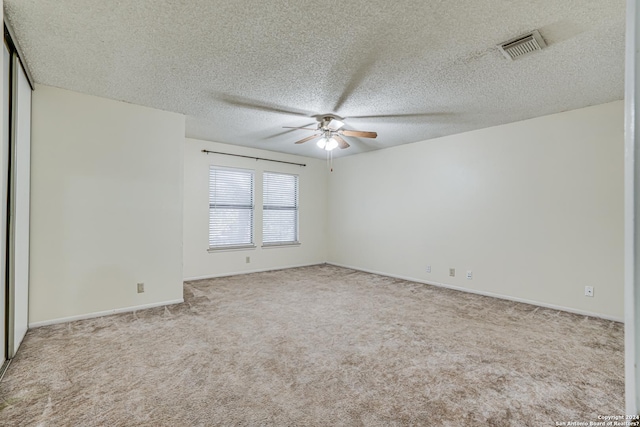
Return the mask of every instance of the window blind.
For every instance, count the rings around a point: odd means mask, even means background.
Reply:
[[[254,207],[253,202],[254,176],[253,171],[238,169],[232,169],[220,168],[211,166],[209,177],[209,248],[218,248],[253,245],[253,217]]]
[[[294,175],[265,172],[263,175],[263,244],[275,244],[298,243],[298,176]]]

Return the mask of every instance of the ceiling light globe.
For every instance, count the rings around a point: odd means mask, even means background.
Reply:
[[[338,147],[338,143],[334,138],[330,138],[327,142],[325,148],[323,148],[327,151],[330,151]]]
[[[317,146],[322,149],[326,149],[325,148],[327,144],[327,139],[323,137],[317,142]]]

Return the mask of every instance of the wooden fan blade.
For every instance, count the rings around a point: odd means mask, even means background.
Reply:
[[[370,47],[375,45],[366,44],[366,49],[364,46],[358,47],[354,46],[355,50],[349,56],[353,57],[357,53],[358,57],[362,58],[363,48],[369,51],[369,52],[365,54],[364,61],[361,62],[354,71],[337,101],[332,111],[338,112],[346,102],[358,89],[370,73],[376,60],[380,57],[377,49]]]
[[[229,105],[245,108],[261,111],[290,115],[310,117],[312,113],[298,110],[298,111],[275,104],[267,103],[243,97],[222,93],[214,92],[213,95],[214,98]]]
[[[314,134],[314,135],[307,137],[295,142],[295,144],[301,144],[306,142],[312,139],[316,138],[321,135],[319,134]]]
[[[453,114],[446,112],[434,112],[432,113],[415,113],[393,114],[370,115],[356,116],[352,116],[346,117],[349,119],[392,119],[415,118],[424,118],[447,117]]]
[[[276,138],[280,136],[285,135],[289,133],[293,132],[297,129],[293,128],[288,130],[271,135],[263,139],[269,139]],[[304,127],[309,126],[315,124],[313,123],[307,123],[309,124],[305,124]]]
[[[378,133],[374,132],[362,131],[348,130],[343,130],[339,133],[346,136],[356,137],[367,138],[376,138]]]
[[[338,143],[340,149],[345,149],[350,147],[350,146],[343,138],[338,135],[334,135],[333,138],[335,138]]]
[[[282,128],[293,129],[297,129],[310,130],[314,131],[318,130],[317,128],[299,127],[291,127],[285,126]]]

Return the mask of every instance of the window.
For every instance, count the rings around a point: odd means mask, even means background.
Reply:
[[[211,165],[209,179],[209,249],[225,249],[239,247],[253,246],[253,214],[254,210],[253,199],[254,177],[253,171],[240,169],[219,168]]]
[[[263,245],[294,244],[298,244],[298,176],[294,175],[265,172],[263,176]]]

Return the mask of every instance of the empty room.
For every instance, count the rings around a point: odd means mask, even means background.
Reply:
[[[5,27],[2,94],[3,142],[0,148],[0,347],[0,426],[488,426],[637,425],[636,313],[640,313],[634,227],[640,216],[632,183],[640,181],[634,161],[637,59],[635,2],[618,0],[580,1],[310,1],[1,0]]]

